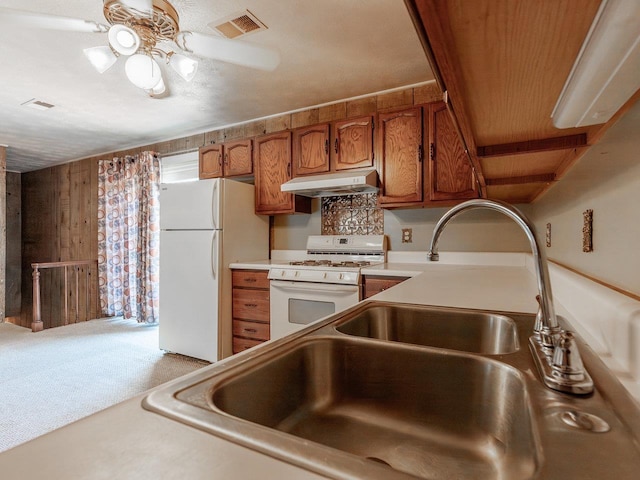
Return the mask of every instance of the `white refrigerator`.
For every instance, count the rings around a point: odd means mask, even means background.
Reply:
[[[160,229],[159,328],[159,347],[163,350],[213,362],[231,354],[232,325],[231,276],[229,264],[235,262],[267,259],[269,247],[269,217],[254,215],[254,186],[227,179],[209,179],[192,182],[162,184],[160,195]]]

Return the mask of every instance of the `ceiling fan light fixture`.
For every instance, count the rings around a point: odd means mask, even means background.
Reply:
[[[174,52],[170,52],[167,57],[167,62],[185,81],[189,82],[194,78],[197,71],[198,66],[198,62],[186,56]]]
[[[162,79],[162,77],[159,64],[149,55],[137,53],[128,58],[125,64],[125,73],[130,82],[139,88],[147,90],[155,88]]]
[[[92,65],[99,73],[103,73],[111,67],[117,61],[117,56],[109,46],[99,46],[95,47],[87,48],[82,51]]]
[[[109,43],[115,51],[123,55],[134,55],[140,46],[140,38],[136,31],[131,28],[121,24],[115,24],[109,29],[108,36]]]

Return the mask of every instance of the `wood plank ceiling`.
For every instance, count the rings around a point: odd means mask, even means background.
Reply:
[[[490,198],[515,203],[528,203],[535,200],[566,172],[569,168],[637,98],[637,93],[608,124],[580,128],[556,129],[550,116],[600,4],[600,0],[547,0],[525,1],[503,0],[405,0],[413,18],[440,87],[446,92],[471,158],[479,174],[483,194]]]

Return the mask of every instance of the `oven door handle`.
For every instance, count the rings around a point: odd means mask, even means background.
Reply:
[[[344,293],[345,294],[351,294],[359,291],[359,287],[355,285],[347,285],[333,284],[329,287],[322,284],[314,283],[296,282],[275,280],[271,280],[270,286],[281,290],[292,291],[307,291],[324,292],[336,294]]]

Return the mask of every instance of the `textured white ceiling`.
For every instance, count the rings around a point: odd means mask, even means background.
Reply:
[[[181,29],[210,34],[209,22],[249,8],[269,29],[244,37],[243,41],[279,49],[283,61],[274,72],[263,72],[199,57],[198,73],[192,82],[186,83],[170,69],[163,69],[170,96],[154,100],[128,82],[125,76],[123,58],[104,74],[98,74],[83,56],[83,48],[108,44],[106,34],[77,33],[17,28],[11,25],[0,25],[0,144],[7,144],[7,166],[9,170],[24,172],[85,157],[189,135],[256,118],[430,80],[432,75],[403,1],[399,0],[172,0],[179,13]],[[86,19],[106,23],[102,13],[103,0],[0,0],[0,7]],[[48,111],[39,111],[20,105],[33,98],[56,105]]]

